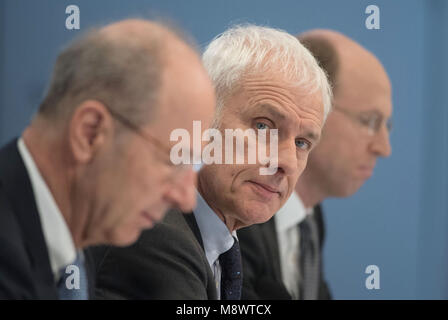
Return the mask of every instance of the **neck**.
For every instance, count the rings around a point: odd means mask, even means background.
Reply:
[[[201,175],[199,172],[198,179],[198,188],[197,186],[198,191],[203,198],[207,203],[212,210],[225,225],[226,225],[230,232],[232,232],[238,228],[237,223],[237,221],[229,216],[225,215],[223,211],[218,208],[214,205],[215,203],[214,201],[210,201],[208,200],[209,196],[209,194],[203,191],[206,190],[210,190],[210,188],[208,188],[204,185],[204,181],[201,179]]]
[[[73,213],[72,202],[70,198],[71,175],[67,157],[68,152],[65,152],[68,144],[64,144],[60,136],[51,130],[51,126],[41,123],[43,120],[35,120],[31,126],[25,129],[23,133],[23,140],[33,159],[42,177],[49,189],[70,231],[76,248],[81,248],[80,239],[77,235],[76,224]]]
[[[305,171],[299,179],[296,185],[295,190],[304,204],[305,208],[312,208],[321,202],[327,197],[325,193],[319,186],[311,176]]]

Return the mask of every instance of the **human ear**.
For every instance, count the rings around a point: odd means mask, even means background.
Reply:
[[[69,133],[69,142],[75,160],[82,163],[88,163],[111,136],[113,129],[113,121],[112,117],[103,103],[95,100],[88,100],[81,103],[75,110],[70,120]]]

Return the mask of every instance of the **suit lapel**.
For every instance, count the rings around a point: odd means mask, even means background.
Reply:
[[[187,214],[183,214],[184,217],[187,223],[195,236],[195,237],[201,246],[203,250],[205,250],[204,247],[202,237],[198,226],[193,212]]]
[[[6,194],[11,203],[12,208],[22,229],[22,235],[30,261],[30,266],[34,273],[33,277],[36,282],[36,289],[38,296],[50,299],[57,299],[57,294],[54,279],[49,260],[49,256],[45,241],[39,216],[30,180],[24,164],[17,147],[17,139],[15,139],[0,151],[0,177]]]
[[[319,204],[314,207],[314,217],[317,225],[319,238],[319,245],[322,250],[322,248],[325,238],[325,227],[323,217],[323,213],[322,209],[321,204]]]
[[[273,270],[276,281],[282,281],[280,262],[279,248],[276,230],[275,216],[265,223],[260,225],[261,228],[264,235],[263,240],[265,241],[265,245],[267,249],[268,258],[272,263]]]
[[[209,265],[207,260],[200,230],[197,224],[194,213],[191,212],[187,214],[181,213],[188,225],[194,235],[202,250],[204,263],[207,267],[206,266],[207,280],[207,288],[206,288],[209,300],[217,300],[217,294],[214,279],[213,273]]]

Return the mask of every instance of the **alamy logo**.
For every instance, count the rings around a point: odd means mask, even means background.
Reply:
[[[374,265],[370,265],[366,267],[365,272],[365,273],[370,275],[365,279],[365,285],[368,290],[376,289],[380,289],[380,270],[378,266]]]
[[[380,29],[380,10],[378,6],[374,5],[370,5],[366,7],[365,12],[367,14],[371,14],[366,18],[365,23],[366,28],[370,30],[375,29]]]
[[[247,129],[243,131],[242,129],[224,129],[224,140],[221,131],[213,128],[205,130],[201,135],[201,121],[193,121],[193,153],[195,156],[191,159],[190,150],[191,152],[190,144],[191,138],[189,132],[185,129],[176,129],[171,132],[170,141],[178,141],[178,143],[171,148],[170,159],[173,164],[191,164],[195,165],[200,164],[254,164],[259,163],[263,165],[259,170],[260,175],[273,175],[277,172],[278,166],[278,129],[270,129],[268,136],[266,130],[261,130]],[[205,146],[202,150],[202,142],[210,142]]]
[[[65,24],[67,30],[74,30],[72,29],[79,30],[80,28],[80,11],[78,6],[76,5],[70,5],[66,7],[66,9],[65,13],[69,15],[66,19]]]
[[[80,271],[78,266],[74,265],[68,265],[66,268],[65,273],[69,275],[66,277],[65,284],[66,288],[70,290],[75,289],[79,290],[80,288]]]

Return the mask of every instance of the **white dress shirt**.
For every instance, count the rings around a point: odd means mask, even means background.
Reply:
[[[299,299],[299,293],[300,271],[299,264],[300,244],[299,229],[298,227],[299,223],[305,219],[306,215],[312,213],[312,208],[306,209],[302,201],[295,191],[292,194],[285,204],[275,215],[275,222],[279,249],[281,270],[283,283],[291,295],[293,299]]]
[[[227,251],[232,247],[237,236],[235,231],[231,233],[224,223],[210,207],[197,191],[197,206],[193,212],[202,237],[206,257],[213,273],[218,299],[220,299],[221,273],[221,267],[219,261],[219,256],[223,253]]]
[[[63,216],[58,207],[48,187],[40,173],[22,138],[18,139],[18,150],[24,162],[32,187],[35,198],[44,237],[49,255],[50,263],[56,283],[59,278],[61,269],[74,262],[76,258],[76,251],[71,234]]]

